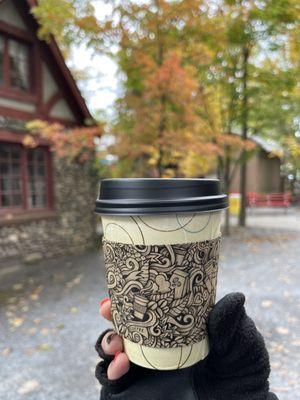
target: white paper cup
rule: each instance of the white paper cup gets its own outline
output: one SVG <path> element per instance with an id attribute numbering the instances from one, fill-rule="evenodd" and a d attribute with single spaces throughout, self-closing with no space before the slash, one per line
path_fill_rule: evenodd
<path id="1" fill-rule="evenodd" d="M 227 205 L 227 196 L 220 193 L 219 182 L 215 180 L 187 179 L 139 179 L 125 180 L 106 180 L 100 189 L 100 194 L 96 204 L 96 212 L 101 215 L 103 228 L 104 254 L 109 292 L 112 303 L 112 318 L 117 332 L 123 336 L 125 350 L 131 362 L 143 367 L 161 370 L 170 370 L 188 367 L 205 358 L 209 351 L 209 343 L 206 331 L 206 324 L 209 313 L 215 301 L 216 292 L 221 216 L 222 211 Z M 156 325 L 154 332 L 142 325 L 149 321 L 145 318 L 156 313 L 156 321 L 161 314 L 162 321 L 169 321 L 165 328 L 160 326 L 161 334 Z M 187 323 L 184 338 L 176 324 L 178 320 L 186 322 L 191 315 L 201 316 L 193 319 L 193 323 Z M 190 257 L 197 247 L 197 261 Z M 162 253 L 166 260 L 156 262 Z M 188 307 L 194 308 L 192 313 Z M 164 319 L 167 312 L 171 313 Z"/>

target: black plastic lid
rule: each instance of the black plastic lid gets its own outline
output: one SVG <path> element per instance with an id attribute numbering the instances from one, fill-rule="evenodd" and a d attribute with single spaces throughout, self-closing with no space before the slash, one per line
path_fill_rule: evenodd
<path id="1" fill-rule="evenodd" d="M 95 211 L 97 214 L 120 215 L 135 215 L 162 214 L 188 212 L 203 212 L 223 209 L 228 206 L 227 195 L 221 193 L 219 180 L 215 179 L 174 179 L 130 178 L 132 179 L 105 179 L 101 181 L 99 197 L 96 201 L 96 206 Z"/>

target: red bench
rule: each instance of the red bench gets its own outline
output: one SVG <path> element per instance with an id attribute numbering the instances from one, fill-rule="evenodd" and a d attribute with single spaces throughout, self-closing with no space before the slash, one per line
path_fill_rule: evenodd
<path id="1" fill-rule="evenodd" d="M 247 195 L 247 203 L 249 207 L 282 207 L 286 208 L 290 207 L 292 202 L 292 198 L 291 193 L 288 192 L 284 193 L 279 193 L 261 194 L 253 192 L 249 192 Z"/>

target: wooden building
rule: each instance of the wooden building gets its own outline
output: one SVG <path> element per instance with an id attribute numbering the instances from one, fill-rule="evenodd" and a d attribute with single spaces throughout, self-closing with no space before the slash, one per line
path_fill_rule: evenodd
<path id="1" fill-rule="evenodd" d="M 274 142 L 265 140 L 257 136 L 251 136 L 256 145 L 256 149 L 253 156 L 249 160 L 247 164 L 247 192 L 266 193 L 278 193 L 283 191 L 283 178 L 281 174 L 281 163 L 282 149 Z M 231 193 L 238 193 L 240 189 L 239 185 L 240 183 L 240 175 L 238 170 L 233 179 L 230 190 Z"/>
<path id="2" fill-rule="evenodd" d="M 86 169 L 75 165 L 62 165 L 50 151 L 49 143 L 40 139 L 38 147 L 32 149 L 25 148 L 22 144 L 26 130 L 25 125 L 27 121 L 38 119 L 61 123 L 68 127 L 73 126 L 82 126 L 92 117 L 54 39 L 47 42 L 40 40 L 37 35 L 38 25 L 29 9 L 36 3 L 32 0 L 0 0 L 0 260 L 12 257 L 20 257 L 27 260 L 84 250 L 93 237 L 93 216 L 86 204 L 92 204 L 95 194 Z"/>

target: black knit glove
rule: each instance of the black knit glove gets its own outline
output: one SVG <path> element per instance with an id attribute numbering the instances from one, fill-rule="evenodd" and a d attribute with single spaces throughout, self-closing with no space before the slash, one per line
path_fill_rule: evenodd
<path id="1" fill-rule="evenodd" d="M 131 364 L 129 372 L 119 379 L 114 381 L 107 379 L 106 371 L 112 357 L 105 355 L 101 347 L 101 342 L 105 332 L 101 335 L 96 344 L 96 349 L 103 361 L 99 363 L 96 369 L 96 376 L 102 385 L 100 400 L 274 400 L 278 398 L 269 391 L 268 379 L 270 371 L 269 357 L 262 336 L 257 330 L 252 320 L 247 316 L 244 306 L 245 299 L 243 294 L 233 293 L 226 296 L 216 304 L 210 314 L 208 325 L 208 330 L 210 345 L 210 353 L 206 359 L 191 367 L 183 369 L 170 371 L 157 371 L 144 368 Z"/>

